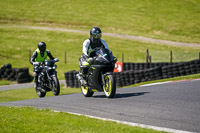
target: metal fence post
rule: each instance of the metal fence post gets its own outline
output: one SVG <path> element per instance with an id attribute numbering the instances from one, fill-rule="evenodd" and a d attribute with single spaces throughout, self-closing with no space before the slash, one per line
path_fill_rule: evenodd
<path id="1" fill-rule="evenodd" d="M 31 59 L 31 49 L 29 49 L 29 62 Z"/>
<path id="2" fill-rule="evenodd" d="M 122 53 L 122 63 L 124 63 L 124 53 Z"/>
<path id="3" fill-rule="evenodd" d="M 148 63 L 149 57 L 149 52 L 147 48 L 146 53 L 146 63 Z"/>
<path id="4" fill-rule="evenodd" d="M 200 58 L 200 51 L 199 53 L 199 60 Z"/>
<path id="5" fill-rule="evenodd" d="M 170 52 L 170 62 L 171 64 L 173 59 L 172 54 L 172 49 Z"/>
<path id="6" fill-rule="evenodd" d="M 67 63 L 67 59 L 66 54 L 67 56 L 66 50 L 65 53 L 65 65 Z"/>

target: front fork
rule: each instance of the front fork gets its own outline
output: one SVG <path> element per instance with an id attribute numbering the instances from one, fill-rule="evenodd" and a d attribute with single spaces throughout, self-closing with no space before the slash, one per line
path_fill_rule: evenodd
<path id="1" fill-rule="evenodd" d="M 105 88 L 105 79 L 104 81 L 105 77 L 105 74 L 103 74 L 102 70 L 101 72 L 102 84 Z"/>
<path id="2" fill-rule="evenodd" d="M 113 75 L 113 73 L 112 72 L 108 72 L 104 74 L 102 73 L 104 72 L 101 72 L 102 84 L 105 88 L 106 87 L 105 78 L 106 75 Z"/>
<path id="3" fill-rule="evenodd" d="M 53 82 L 51 81 L 53 81 L 52 77 L 56 76 L 55 77 L 57 76 L 57 72 L 55 71 L 54 70 L 51 74 L 51 76 L 47 70 L 46 71 L 48 82 L 48 86 L 49 88 L 53 88 Z"/>

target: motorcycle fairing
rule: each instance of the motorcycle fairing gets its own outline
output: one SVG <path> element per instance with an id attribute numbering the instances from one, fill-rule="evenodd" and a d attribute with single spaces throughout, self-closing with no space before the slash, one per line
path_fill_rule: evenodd
<path id="1" fill-rule="evenodd" d="M 108 49 L 103 48 L 96 51 L 96 57 L 94 57 L 95 59 L 90 67 L 88 71 L 88 85 L 89 85 L 91 89 L 97 89 L 99 91 L 103 91 L 103 86 L 105 83 L 103 82 L 104 78 L 104 75 L 107 73 L 112 73 L 114 69 L 115 62 L 115 58 L 112 54 Z"/>

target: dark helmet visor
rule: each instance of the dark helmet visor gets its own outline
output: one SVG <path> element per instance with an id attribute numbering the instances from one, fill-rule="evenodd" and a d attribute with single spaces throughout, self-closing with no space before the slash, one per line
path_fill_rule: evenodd
<path id="1" fill-rule="evenodd" d="M 44 46 L 39 47 L 40 52 L 45 52 L 46 48 L 46 46 L 42 45 Z"/>
<path id="2" fill-rule="evenodd" d="M 94 33 L 90 35 L 95 39 L 100 39 L 102 35 L 102 33 L 94 34 Z"/>

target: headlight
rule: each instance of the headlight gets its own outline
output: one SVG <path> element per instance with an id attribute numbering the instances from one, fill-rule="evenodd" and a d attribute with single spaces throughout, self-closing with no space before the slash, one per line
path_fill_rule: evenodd
<path id="1" fill-rule="evenodd" d="M 54 64 L 53 69 L 56 69 L 57 67 L 57 65 L 55 65 Z"/>
<path id="2" fill-rule="evenodd" d="M 47 70 L 51 70 L 52 68 L 48 66 L 45 66 L 46 71 Z"/>

